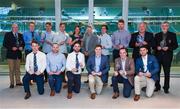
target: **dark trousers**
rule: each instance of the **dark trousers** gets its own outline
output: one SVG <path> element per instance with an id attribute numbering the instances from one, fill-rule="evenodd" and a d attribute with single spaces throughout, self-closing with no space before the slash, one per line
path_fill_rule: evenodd
<path id="1" fill-rule="evenodd" d="M 130 97 L 131 93 L 131 91 L 133 87 L 130 83 L 128 79 L 123 78 L 123 77 L 119 75 L 117 76 L 113 76 L 112 78 L 112 82 L 113 90 L 115 93 L 119 93 L 118 83 L 123 83 L 123 96 L 127 98 Z"/>
<path id="2" fill-rule="evenodd" d="M 25 76 L 23 78 L 23 84 L 25 92 L 29 92 L 30 94 L 30 89 L 29 84 L 30 80 L 35 80 L 36 84 L 37 84 L 37 88 L 38 92 L 40 95 L 44 93 L 44 75 L 34 75 L 36 74 L 30 75 L 30 74 L 26 72 Z"/>
<path id="3" fill-rule="evenodd" d="M 105 79 L 106 78 L 104 82 L 104 83 L 108 83 L 109 72 L 108 71 L 105 75 Z M 110 55 L 106 55 L 108 58 L 109 63 L 110 61 Z"/>
<path id="4" fill-rule="evenodd" d="M 115 49 L 113 51 L 113 62 L 115 62 L 115 59 L 119 57 L 120 57 L 119 54 L 119 50 Z"/>
<path id="5" fill-rule="evenodd" d="M 79 74 L 73 74 L 72 72 L 68 71 L 65 73 L 67 74 L 68 82 L 68 93 L 72 93 L 73 90 L 75 93 L 79 93 L 80 92 L 81 84 L 81 75 Z"/>
<path id="6" fill-rule="evenodd" d="M 155 82 L 157 83 L 155 85 L 157 89 L 160 89 L 161 88 L 160 81 L 161 65 L 164 71 L 164 88 L 163 86 L 164 90 L 168 90 L 170 86 L 169 87 L 170 81 L 170 71 L 172 59 L 172 56 L 166 55 L 167 54 L 163 54 L 158 56 L 157 57 L 159 63 L 160 69 L 160 71 L 158 73 L 159 80 Z"/>
<path id="7" fill-rule="evenodd" d="M 60 93 L 62 84 L 62 75 L 49 75 L 48 78 L 49 85 L 51 89 L 51 90 L 55 90 L 56 93 Z"/>

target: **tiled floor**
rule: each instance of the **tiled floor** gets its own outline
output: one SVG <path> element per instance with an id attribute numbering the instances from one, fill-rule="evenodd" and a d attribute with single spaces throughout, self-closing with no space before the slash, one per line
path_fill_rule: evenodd
<path id="1" fill-rule="evenodd" d="M 45 84 L 45 91 L 44 95 L 38 95 L 36 89 L 36 84 L 31 87 L 32 96 L 29 100 L 24 100 L 24 96 L 25 94 L 23 88 L 24 87 L 15 87 L 14 89 L 10 89 L 8 88 L 9 84 L 9 80 L 8 76 L 0 76 L 0 109 L 9 108 L 15 109 L 15 108 L 19 109 L 20 108 L 43 108 L 41 109 L 50 108 L 68 108 L 72 109 L 79 108 L 104 108 L 102 109 L 108 108 L 106 109 L 115 108 L 154 108 L 165 108 L 169 109 L 172 108 L 176 108 L 180 109 L 180 88 L 179 81 L 180 83 L 180 78 L 171 78 L 171 85 L 170 94 L 164 94 L 163 89 L 159 92 L 155 92 L 153 97 L 151 98 L 147 98 L 143 92 L 140 101 L 136 102 L 133 101 L 134 89 L 132 92 L 132 96 L 129 98 L 123 98 L 122 95 L 117 99 L 115 100 L 112 99 L 112 88 L 109 86 L 103 89 L 103 90 L 102 94 L 98 96 L 95 100 L 91 100 L 89 97 L 89 92 L 88 88 L 86 84 L 82 84 L 82 88 L 80 94 L 73 94 L 73 98 L 69 100 L 66 98 L 67 92 L 67 90 L 63 89 L 62 89 L 60 94 L 55 95 L 54 97 L 50 97 L 49 94 L 50 90 L 48 84 Z M 121 91 L 122 93 L 122 85 L 119 86 Z M 83 77 L 84 81 L 85 77 Z"/>

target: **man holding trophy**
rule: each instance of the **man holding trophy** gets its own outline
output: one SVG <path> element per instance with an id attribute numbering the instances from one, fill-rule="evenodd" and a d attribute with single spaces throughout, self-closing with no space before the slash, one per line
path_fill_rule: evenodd
<path id="1" fill-rule="evenodd" d="M 48 74 L 48 79 L 49 85 L 51 89 L 50 96 L 54 96 L 56 91 L 57 94 L 58 93 L 60 93 L 61 88 L 63 79 L 62 72 L 64 72 L 65 69 L 66 59 L 64 55 L 65 54 L 60 53 L 59 50 L 59 45 L 56 43 L 54 43 L 52 47 L 52 52 L 51 52 L 47 54 L 47 65 L 46 69 Z"/>

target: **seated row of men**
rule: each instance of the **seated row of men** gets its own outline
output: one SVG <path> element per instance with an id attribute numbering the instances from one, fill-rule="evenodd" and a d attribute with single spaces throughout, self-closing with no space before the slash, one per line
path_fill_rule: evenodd
<path id="1" fill-rule="evenodd" d="M 67 80 L 68 85 L 67 98 L 71 100 L 73 93 L 80 93 L 81 83 L 81 76 L 82 70 L 85 66 L 85 58 L 84 54 L 80 52 L 81 47 L 79 43 L 75 43 L 73 48 L 73 52 L 69 53 L 66 60 L 64 54 L 60 53 L 58 44 L 54 43 L 52 47 L 52 51 L 46 55 L 43 52 L 39 51 L 39 46 L 37 42 L 33 41 L 31 45 L 32 47 L 32 52 L 27 55 L 25 67 L 26 71 L 25 77 L 24 75 L 23 80 L 23 84 L 26 94 L 24 98 L 27 99 L 31 97 L 30 87 L 29 84 L 30 80 L 35 80 L 39 94 L 44 94 L 44 77 L 43 73 L 46 68 L 48 75 L 48 80 L 51 91 L 49 95 L 54 97 L 55 93 L 60 93 L 62 84 L 62 77 L 61 73 L 66 70 L 66 74 L 68 81 Z M 152 55 L 147 54 L 148 50 L 146 46 L 140 46 L 140 53 L 141 57 L 137 58 L 134 65 L 134 60 L 128 56 L 128 52 L 126 48 L 120 48 L 119 53 L 120 57 L 115 60 L 114 72 L 112 79 L 112 84 L 114 93 L 112 97 L 114 99 L 119 97 L 119 93 L 118 83 L 123 83 L 123 97 L 130 97 L 133 87 L 135 91 L 134 101 L 139 101 L 140 97 L 141 88 L 146 86 L 146 94 L 148 97 L 152 97 L 155 87 L 155 82 L 158 78 L 159 65 L 155 57 Z M 106 80 L 106 76 L 110 69 L 110 66 L 108 57 L 102 54 L 102 46 L 97 44 L 94 50 L 95 54 L 90 56 L 87 62 L 86 67 L 88 74 L 90 92 L 91 92 L 90 98 L 95 99 L 97 95 L 101 94 L 102 88 L 103 88 L 103 84 Z"/>

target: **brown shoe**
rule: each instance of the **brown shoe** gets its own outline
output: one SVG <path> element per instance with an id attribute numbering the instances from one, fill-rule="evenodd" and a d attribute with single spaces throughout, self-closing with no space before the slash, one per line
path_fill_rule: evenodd
<path id="1" fill-rule="evenodd" d="M 55 91 L 53 90 L 51 90 L 50 95 L 50 96 L 54 96 L 55 95 Z"/>
<path id="2" fill-rule="evenodd" d="M 68 87 L 68 85 L 66 83 L 63 87 L 63 89 L 67 89 Z"/>
<path id="3" fill-rule="evenodd" d="M 91 94 L 91 99 L 95 99 L 96 98 L 96 94 L 94 93 Z"/>
<path id="4" fill-rule="evenodd" d="M 135 95 L 134 97 L 134 101 L 138 101 L 140 99 L 140 95 Z"/>
<path id="5" fill-rule="evenodd" d="M 72 93 L 68 93 L 67 98 L 70 99 L 72 98 Z"/>
<path id="6" fill-rule="evenodd" d="M 112 99 L 115 99 L 119 97 L 119 92 L 118 94 L 117 92 L 113 94 Z"/>
<path id="7" fill-rule="evenodd" d="M 30 98 L 31 97 L 31 93 L 29 92 L 27 92 L 24 98 L 26 100 Z"/>

